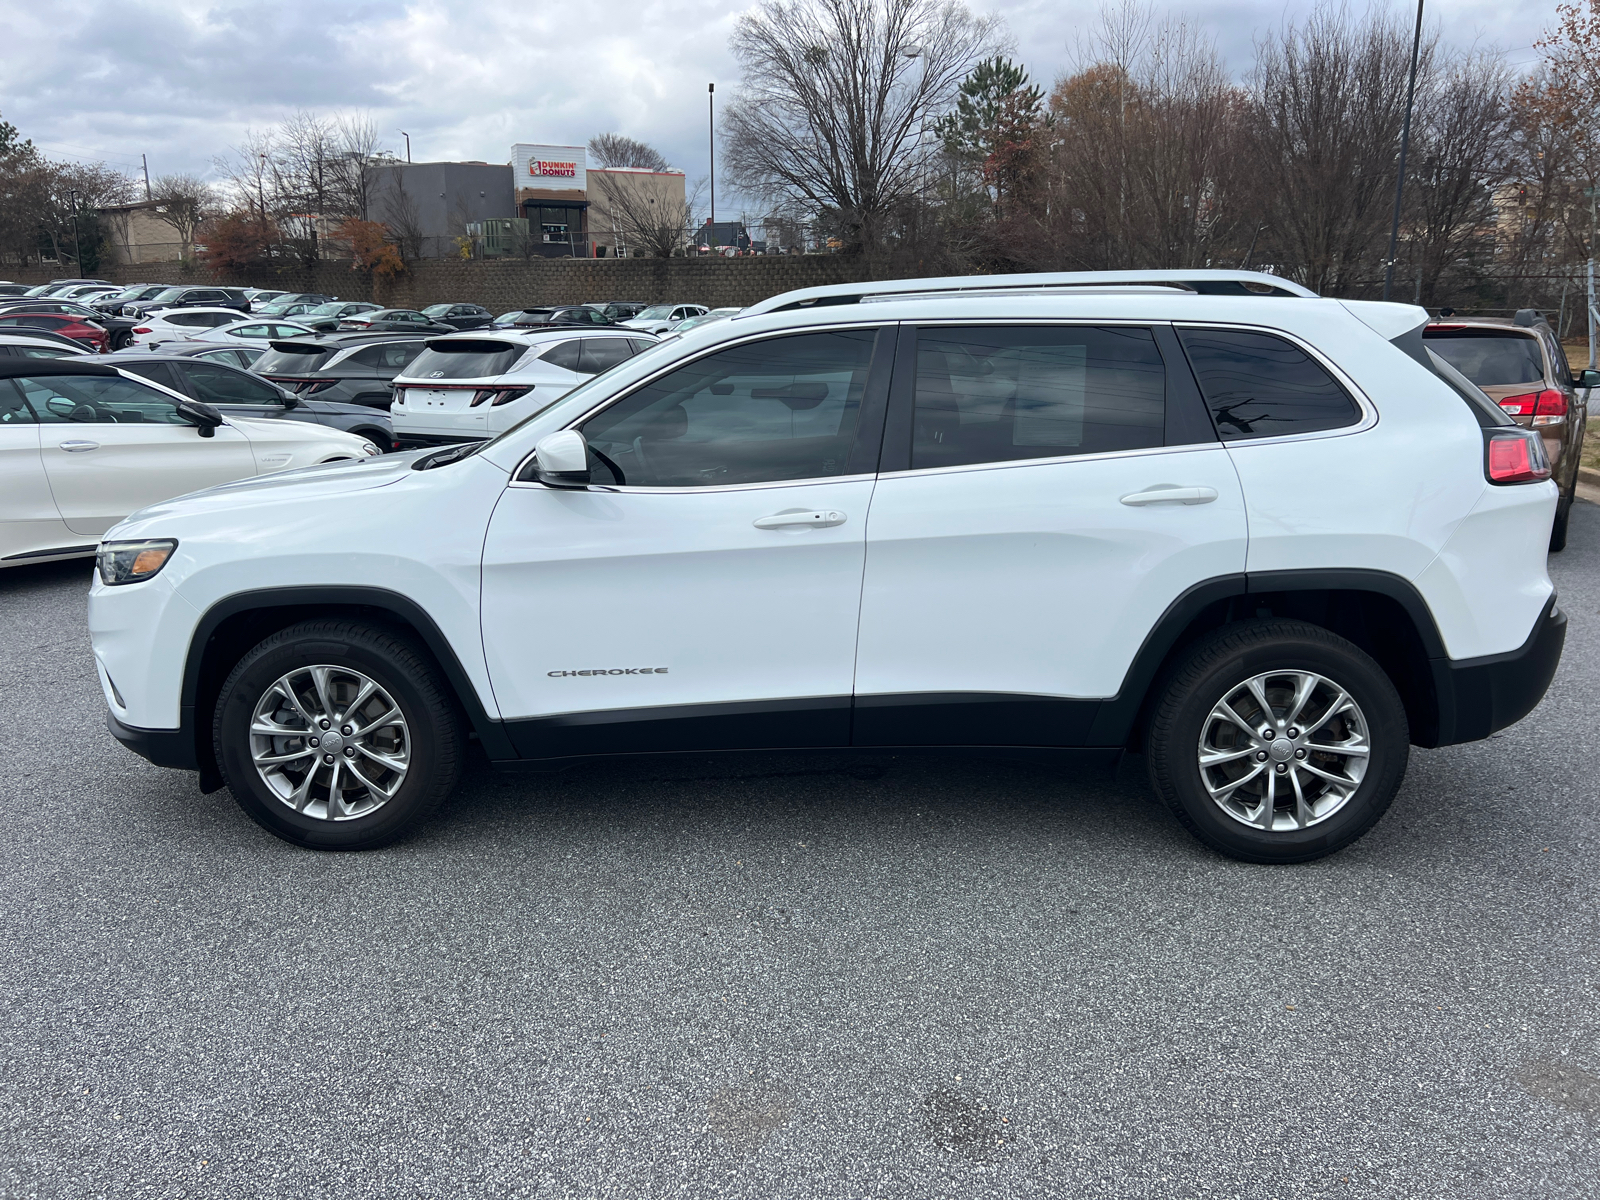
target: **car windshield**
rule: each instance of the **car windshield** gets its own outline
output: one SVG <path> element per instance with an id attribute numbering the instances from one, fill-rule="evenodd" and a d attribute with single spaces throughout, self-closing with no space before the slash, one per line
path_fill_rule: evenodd
<path id="1" fill-rule="evenodd" d="M 1503 386 L 1541 383 L 1545 378 L 1543 359 L 1537 339 L 1531 335 L 1478 328 L 1428 329 L 1423 332 L 1427 346 L 1479 387 Z"/>
<path id="2" fill-rule="evenodd" d="M 521 345 L 496 340 L 465 339 L 452 342 L 433 342 L 404 369 L 405 378 L 417 380 L 444 379 L 480 379 L 496 377 L 505 373 L 527 348 Z"/>
<path id="3" fill-rule="evenodd" d="M 675 306 L 670 304 L 651 305 L 638 314 L 638 319 L 663 319 L 670 316 Z"/>
<path id="4" fill-rule="evenodd" d="M 157 302 L 168 302 L 176 300 L 183 295 L 186 289 L 181 287 L 169 287 L 159 293 L 150 299 Z"/>
<path id="5" fill-rule="evenodd" d="M 308 315 L 339 315 L 341 309 L 345 307 L 341 302 L 330 302 L 314 306 L 308 310 Z"/>
<path id="6" fill-rule="evenodd" d="M 302 374 L 314 371 L 336 351 L 337 347 L 315 346 L 302 347 L 279 344 L 269 349 L 256 360 L 251 369 L 260 374 L 286 373 L 291 374 Z"/>
<path id="7" fill-rule="evenodd" d="M 449 304 L 436 304 L 427 307 L 422 310 L 423 315 L 433 318 L 438 318 L 442 317 L 453 307 Z"/>

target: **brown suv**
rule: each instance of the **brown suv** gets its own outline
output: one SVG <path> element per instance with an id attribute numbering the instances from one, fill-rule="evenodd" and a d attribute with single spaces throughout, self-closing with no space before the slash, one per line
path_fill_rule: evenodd
<path id="1" fill-rule="evenodd" d="M 1422 332 L 1427 345 L 1485 392 L 1520 425 L 1539 428 L 1560 494 L 1550 542 L 1552 552 L 1565 548 L 1570 510 L 1574 498 L 1590 388 L 1600 386 L 1600 372 L 1586 370 L 1574 375 L 1554 332 L 1539 312 L 1525 308 L 1512 319 L 1454 316 L 1429 323 Z"/>

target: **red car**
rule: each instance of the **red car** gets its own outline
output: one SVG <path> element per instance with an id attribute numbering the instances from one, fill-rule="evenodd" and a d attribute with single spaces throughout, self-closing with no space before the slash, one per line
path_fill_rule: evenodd
<path id="1" fill-rule="evenodd" d="M 0 313 L 0 330 L 11 328 L 26 328 L 41 329 L 71 338 L 100 353 L 107 353 L 109 346 L 109 335 L 107 330 L 80 317 L 64 314 L 21 313 L 13 314 Z"/>

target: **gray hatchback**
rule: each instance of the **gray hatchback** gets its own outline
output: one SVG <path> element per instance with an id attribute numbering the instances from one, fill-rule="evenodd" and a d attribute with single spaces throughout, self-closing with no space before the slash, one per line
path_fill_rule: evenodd
<path id="1" fill-rule="evenodd" d="M 364 437 L 386 452 L 397 448 L 388 414 L 367 406 L 299 396 L 242 368 L 191 355 L 130 352 L 95 358 L 137 374 L 210 405 L 225 415 L 262 419 L 286 419 L 325 425 Z"/>

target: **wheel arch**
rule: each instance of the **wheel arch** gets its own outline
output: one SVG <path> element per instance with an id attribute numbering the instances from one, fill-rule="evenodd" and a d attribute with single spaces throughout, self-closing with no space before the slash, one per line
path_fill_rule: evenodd
<path id="1" fill-rule="evenodd" d="M 358 619 L 407 638 L 438 669 L 489 756 L 494 759 L 517 757 L 499 721 L 489 714 L 450 643 L 429 614 L 411 598 L 387 589 L 355 586 L 317 586 L 268 589 L 236 594 L 219 601 L 203 614 L 194 631 L 185 662 L 181 698 L 181 724 L 191 735 L 203 791 L 209 792 L 223 786 L 212 742 L 210 716 L 229 671 L 250 648 L 270 635 L 305 619 L 331 617 Z"/>
<path id="2" fill-rule="evenodd" d="M 1441 707 L 1436 665 L 1449 660 L 1442 639 L 1425 601 L 1408 580 L 1388 572 L 1355 568 L 1242 573 L 1205 581 L 1185 591 L 1168 608 L 1145 639 L 1116 697 L 1102 703 L 1092 735 L 1096 745 L 1124 745 L 1138 751 L 1162 681 L 1191 645 L 1214 630 L 1234 622 L 1262 616 L 1297 619 L 1326 629 L 1354 643 L 1377 661 L 1395 685 L 1405 707 L 1412 743 L 1427 747 L 1442 744 Z"/>

